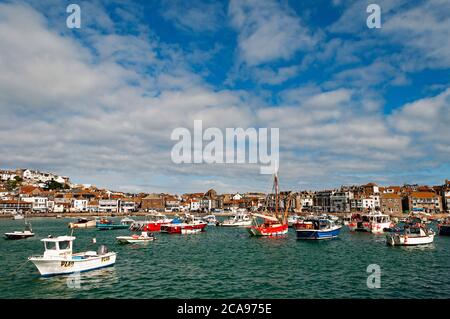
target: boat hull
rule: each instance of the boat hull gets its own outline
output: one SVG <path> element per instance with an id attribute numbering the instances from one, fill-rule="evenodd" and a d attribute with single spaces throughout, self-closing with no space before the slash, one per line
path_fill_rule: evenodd
<path id="1" fill-rule="evenodd" d="M 368 232 L 376 234 L 383 233 L 385 228 L 386 229 L 392 227 L 392 223 L 391 222 L 381 223 L 359 222 L 349 222 L 348 225 L 347 225 L 350 231 L 363 232 Z"/>
<path id="2" fill-rule="evenodd" d="M 284 225 L 275 226 L 271 227 L 263 226 L 252 226 L 248 228 L 247 229 L 250 235 L 255 236 L 277 236 L 286 235 L 288 232 L 288 224 L 284 224 Z"/>
<path id="3" fill-rule="evenodd" d="M 97 223 L 96 226 L 97 229 L 100 230 L 107 230 L 124 229 L 128 229 L 129 227 L 129 225 L 123 224 L 103 224 Z"/>
<path id="4" fill-rule="evenodd" d="M 207 224 L 205 223 L 201 223 L 203 224 L 174 224 L 162 225 L 161 228 L 161 232 L 171 234 L 191 234 L 198 233 L 204 231 Z"/>
<path id="5" fill-rule="evenodd" d="M 388 234 L 386 237 L 386 241 L 387 245 L 394 246 L 411 246 L 422 245 L 431 244 L 434 240 L 434 234 L 432 235 L 416 237 L 412 237 L 403 235 L 395 234 Z"/>
<path id="6" fill-rule="evenodd" d="M 144 239 L 138 239 L 126 236 L 122 236 L 124 237 L 117 237 L 118 242 L 122 244 L 141 244 L 149 242 L 154 240 L 154 238 L 152 237 Z"/>
<path id="7" fill-rule="evenodd" d="M 161 225 L 163 225 L 163 223 L 157 222 L 151 222 L 147 224 L 142 228 L 142 231 L 153 232 L 159 232 L 161 229 Z"/>
<path id="8" fill-rule="evenodd" d="M 226 221 L 220 224 L 220 226 L 225 227 L 247 227 L 252 225 L 252 221 L 250 220 L 248 221 L 243 221 L 231 223 L 228 222 L 228 224 Z"/>
<path id="9" fill-rule="evenodd" d="M 297 239 L 315 240 L 330 239 L 338 237 L 339 233 L 340 233 L 341 227 L 339 226 L 340 227 L 335 227 L 331 229 L 325 230 L 303 229 L 296 229 L 296 233 Z"/>
<path id="10" fill-rule="evenodd" d="M 68 227 L 72 229 L 87 228 L 95 228 L 96 226 L 96 221 L 94 220 L 83 223 L 69 223 Z"/>
<path id="11" fill-rule="evenodd" d="M 41 275 L 45 277 L 60 275 L 65 275 L 74 273 L 79 272 L 84 272 L 107 267 L 114 265 L 116 260 L 116 253 L 111 252 L 106 254 L 94 257 L 89 257 L 85 259 L 78 259 L 76 255 L 69 258 L 45 259 L 41 257 L 30 257 L 29 259 L 36 267 Z"/>
<path id="12" fill-rule="evenodd" d="M 16 240 L 29 238 L 34 236 L 35 235 L 34 233 L 28 234 L 21 234 L 9 233 L 5 233 L 4 235 L 6 240 Z"/>

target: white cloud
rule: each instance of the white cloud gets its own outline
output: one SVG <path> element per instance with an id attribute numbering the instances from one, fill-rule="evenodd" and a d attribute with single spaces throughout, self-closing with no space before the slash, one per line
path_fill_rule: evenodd
<path id="1" fill-rule="evenodd" d="M 192 127 L 194 119 L 202 119 L 205 127 L 280 127 L 281 171 L 284 185 L 326 185 L 345 181 L 364 182 L 376 175 L 390 174 L 396 179 L 395 170 L 408 173 L 447 162 L 449 145 L 448 90 L 440 95 L 405 105 L 401 110 L 387 118 L 377 106 L 379 102 L 351 88 L 335 87 L 327 90 L 314 84 L 292 88 L 279 94 L 280 104 L 268 105 L 251 91 L 219 90 L 204 82 L 200 76 L 191 71 L 182 52 L 159 41 L 145 32 L 134 36 L 89 32 L 88 38 L 78 39 L 50 29 L 44 16 L 25 5 L 0 4 L 0 143 L 2 150 L 1 166 L 40 168 L 74 176 L 77 181 L 115 187 L 149 191 L 195 191 L 217 186 L 220 191 L 262 189 L 270 183 L 267 176 L 260 176 L 258 165 L 174 165 L 170 159 L 170 150 L 174 143 L 169 136 L 175 127 Z M 430 158 L 427 148 L 431 144 L 440 156 Z M 274 77 L 290 76 L 293 70 L 287 69 Z M 422 119 L 433 124 L 433 129 L 423 125 Z M 86 47 L 85 43 L 95 43 L 95 47 Z M 411 130 L 410 126 L 428 129 Z M 149 67 L 151 72 L 142 72 Z"/>
<path id="2" fill-rule="evenodd" d="M 281 67 L 274 70 L 268 67 L 266 68 L 255 68 L 252 73 L 253 79 L 257 82 L 265 84 L 277 85 L 281 84 L 297 75 L 299 71 L 299 66 L 295 65 L 291 66 Z"/>
<path id="3" fill-rule="evenodd" d="M 413 4 L 409 1 L 403 0 L 380 0 L 376 2 L 381 8 L 382 29 L 367 29 L 366 22 L 367 17 L 366 6 L 374 1 L 366 1 L 352 1 L 338 20 L 327 29 L 334 35 L 342 33 L 350 34 L 356 37 L 363 43 L 375 39 L 380 43 L 385 43 L 397 46 L 401 57 L 392 61 L 390 56 L 385 58 L 386 62 L 396 65 L 409 72 L 421 70 L 425 68 L 450 68 L 450 46 L 446 45 L 450 40 L 450 2 L 446 0 L 436 0 L 418 1 Z M 368 53 L 360 49 L 354 53 L 364 54 Z"/>
<path id="4" fill-rule="evenodd" d="M 198 32 L 210 32 L 215 31 L 221 27 L 221 23 L 224 18 L 224 9 L 221 3 L 212 1 L 204 2 L 195 0 L 189 1 L 168 0 L 162 2 L 161 14 L 166 19 L 173 22 L 176 27 L 183 30 Z"/>
<path id="5" fill-rule="evenodd" d="M 386 20 L 383 26 L 383 33 L 387 35 L 394 43 L 399 43 L 405 46 L 408 50 L 409 56 L 413 59 L 414 65 L 414 69 L 421 69 L 426 67 L 437 68 L 450 68 L 450 47 L 448 44 L 450 41 L 450 2 L 445 0 L 430 0 L 422 2 L 419 6 L 408 8 L 401 8 L 396 13 Z M 407 64 L 411 65 L 411 61 Z"/>
<path id="6" fill-rule="evenodd" d="M 450 146 L 450 88 L 444 91 L 440 94 L 436 96 L 419 100 L 405 105 L 401 108 L 395 111 L 390 118 L 391 125 L 401 132 L 414 134 L 415 137 L 428 143 L 437 142 L 444 143 Z"/>
<path id="7" fill-rule="evenodd" d="M 302 25 L 300 19 L 293 10 L 286 5 L 280 4 L 274 1 L 259 1 L 255 0 L 237 1 L 231 0 L 229 6 L 229 15 L 231 19 L 231 24 L 239 34 L 238 37 L 238 47 L 241 58 L 246 63 L 251 66 L 257 65 L 271 61 L 282 60 L 289 60 L 296 52 L 309 50 L 315 45 L 316 40 L 306 26 Z"/>

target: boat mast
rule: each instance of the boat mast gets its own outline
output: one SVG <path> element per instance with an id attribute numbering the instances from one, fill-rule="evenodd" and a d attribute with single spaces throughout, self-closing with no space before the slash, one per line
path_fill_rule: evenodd
<path id="1" fill-rule="evenodd" d="M 279 197 L 278 180 L 278 176 L 276 171 L 274 177 L 275 196 L 276 203 L 275 204 L 275 214 L 278 219 L 278 213 Z"/>

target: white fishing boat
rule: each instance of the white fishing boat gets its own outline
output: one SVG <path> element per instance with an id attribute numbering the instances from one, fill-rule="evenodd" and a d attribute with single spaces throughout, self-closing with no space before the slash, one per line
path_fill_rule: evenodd
<path id="1" fill-rule="evenodd" d="M 68 227 L 71 228 L 95 228 L 96 226 L 96 220 L 94 219 L 90 220 L 86 218 L 79 218 L 77 222 L 72 222 L 68 224 Z"/>
<path id="2" fill-rule="evenodd" d="M 73 254 L 73 241 L 77 238 L 72 236 L 59 236 L 55 238 L 51 237 L 40 240 L 44 243 L 45 250 L 43 255 L 37 256 L 32 256 L 28 258 L 36 267 L 42 276 L 49 276 L 69 274 L 77 272 L 83 272 L 106 267 L 114 265 L 116 260 L 116 252 L 109 252 L 105 245 L 100 246 L 98 251 L 87 251 Z"/>
<path id="3" fill-rule="evenodd" d="M 14 240 L 23 239 L 27 238 L 32 237 L 35 235 L 32 230 L 31 224 L 30 223 L 26 223 L 25 226 L 25 230 L 23 231 L 19 231 L 9 232 L 4 234 L 5 238 L 5 239 Z"/>
<path id="4" fill-rule="evenodd" d="M 14 214 L 12 218 L 12 219 L 16 220 L 20 220 L 24 219 L 24 215 L 19 213 L 15 214 Z"/>
<path id="5" fill-rule="evenodd" d="M 120 220 L 121 224 L 126 224 L 130 226 L 135 223 L 135 220 L 132 219 L 128 217 L 126 217 Z"/>
<path id="6" fill-rule="evenodd" d="M 155 238 L 151 233 L 149 236 L 149 233 L 144 231 L 139 235 L 124 236 L 120 236 L 116 237 L 119 243 L 128 244 L 128 243 L 132 244 L 139 243 L 144 243 L 155 240 Z"/>
<path id="7" fill-rule="evenodd" d="M 342 218 L 342 224 L 346 226 L 350 223 L 352 222 L 352 219 L 351 215 L 347 215 L 343 217 Z"/>
<path id="8" fill-rule="evenodd" d="M 424 225 L 418 224 L 416 225 L 405 225 L 404 228 L 397 232 L 388 233 L 386 236 L 386 241 L 387 245 L 396 246 L 403 246 L 424 245 L 432 243 L 434 240 L 435 233 L 432 229 L 426 228 Z"/>
<path id="9" fill-rule="evenodd" d="M 219 224 L 220 226 L 229 227 L 244 227 L 251 226 L 252 224 L 252 219 L 249 214 L 245 213 L 238 213 L 233 216 Z"/>
<path id="10" fill-rule="evenodd" d="M 201 219 L 204 220 L 206 223 L 207 221 L 208 226 L 216 226 L 218 224 L 218 220 L 217 220 L 215 215 L 209 215 L 205 216 Z"/>
<path id="11" fill-rule="evenodd" d="M 351 222 L 347 225 L 350 231 L 355 231 L 375 233 L 382 233 L 386 230 L 394 226 L 390 219 L 390 215 L 383 214 L 379 211 L 374 211 L 367 214 L 361 214 L 363 215 L 357 214 L 353 215 Z"/>

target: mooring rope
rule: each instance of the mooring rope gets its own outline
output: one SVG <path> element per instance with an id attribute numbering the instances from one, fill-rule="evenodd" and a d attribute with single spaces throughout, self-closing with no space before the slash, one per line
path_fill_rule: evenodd
<path id="1" fill-rule="evenodd" d="M 18 267 L 11 275 L 12 276 L 16 274 L 23 266 L 26 266 L 24 265 L 30 261 L 28 260 L 27 260 L 22 264 L 20 264 L 22 265 Z"/>

